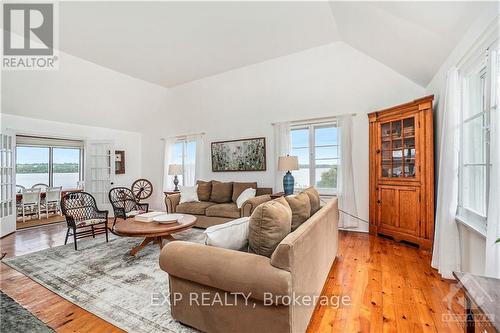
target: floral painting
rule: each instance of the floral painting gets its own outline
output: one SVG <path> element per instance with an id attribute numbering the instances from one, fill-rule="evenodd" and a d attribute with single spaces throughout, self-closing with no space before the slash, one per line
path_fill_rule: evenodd
<path id="1" fill-rule="evenodd" d="M 212 165 L 212 172 L 237 171 L 266 171 L 266 160 L 265 137 L 261 138 L 257 138 L 237 140 L 217 142 L 211 143 Z"/>

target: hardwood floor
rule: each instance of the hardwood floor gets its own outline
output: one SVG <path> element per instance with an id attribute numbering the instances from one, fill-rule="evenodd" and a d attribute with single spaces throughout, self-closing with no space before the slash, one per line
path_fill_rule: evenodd
<path id="1" fill-rule="evenodd" d="M 444 323 L 441 316 L 452 313 L 463 314 L 463 295 L 459 293 L 452 295 L 451 302 L 446 299 L 454 283 L 440 278 L 436 270 L 430 268 L 430 254 L 421 252 L 409 246 L 389 240 L 355 232 L 340 232 L 339 253 L 325 284 L 323 294 L 327 296 L 350 296 L 350 304 L 337 308 L 330 306 L 318 306 L 309 325 L 308 332 L 463 332 L 463 327 L 456 322 Z M 2 263 L 0 267 L 0 289 L 18 302 L 58 332 L 122 332 L 120 329 L 69 302 L 18 272 Z M 36 228 L 19 231 L 0 240 L 1 252 L 7 252 L 7 257 L 12 257 L 64 244 L 65 224 L 55 224 Z"/>
<path id="2" fill-rule="evenodd" d="M 35 218 L 26 219 L 23 223 L 22 216 L 21 218 L 17 218 L 16 225 L 17 230 L 19 230 L 36 226 L 47 225 L 60 222 L 64 222 L 65 220 L 64 216 L 56 215 L 57 214 L 50 215 L 47 218 L 46 215 L 42 214 L 42 218 L 41 219 Z"/>

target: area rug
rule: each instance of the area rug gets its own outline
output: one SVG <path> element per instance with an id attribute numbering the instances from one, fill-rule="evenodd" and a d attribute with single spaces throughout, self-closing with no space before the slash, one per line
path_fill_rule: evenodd
<path id="1" fill-rule="evenodd" d="M 19 333 L 24 333 L 28 332 L 37 333 L 51 333 L 56 331 L 53 330 L 37 318 L 26 309 L 16 302 L 11 297 L 0 291 L 0 332 Z"/>
<path id="2" fill-rule="evenodd" d="M 133 257 L 127 253 L 142 240 L 136 238 L 122 238 L 112 235 L 110 242 L 106 243 L 103 237 L 79 241 L 79 251 L 74 251 L 73 243 L 14 258 L 4 259 L 3 262 L 71 302 L 124 330 L 131 332 L 196 332 L 192 329 L 179 323 L 172 318 L 169 303 L 161 304 L 163 299 L 168 299 L 169 291 L 167 274 L 159 268 L 159 246 L 150 244 L 140 251 Z M 203 229 L 191 229 L 174 235 L 178 239 L 200 243 L 204 241 Z"/>

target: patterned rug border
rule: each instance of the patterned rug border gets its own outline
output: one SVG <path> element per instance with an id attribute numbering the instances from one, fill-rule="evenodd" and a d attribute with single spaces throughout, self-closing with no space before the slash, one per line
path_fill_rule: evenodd
<path id="1" fill-rule="evenodd" d="M 73 243 L 63 245 L 26 254 L 20 256 L 6 259 L 2 261 L 4 263 L 8 266 L 44 287 L 67 301 L 80 308 L 83 309 L 101 319 L 108 322 L 117 327 L 125 331 L 128 331 L 126 326 L 124 328 L 122 323 L 118 323 L 115 319 L 108 316 L 95 313 L 99 311 L 96 307 L 77 304 L 68 296 L 66 296 L 62 293 L 58 292 L 58 290 L 42 281 L 38 278 L 34 276 L 29 276 L 24 273 L 20 267 L 21 266 L 13 262 L 16 258 L 20 258 L 31 255 L 37 253 L 54 250 L 60 247 L 69 246 L 73 247 Z M 101 245 L 106 243 L 104 239 L 99 241 L 97 245 Z M 110 242 L 118 240 L 119 238 L 109 239 Z"/>
<path id="2" fill-rule="evenodd" d="M 9 258 L 2 260 L 3 263 L 32 280 L 71 303 L 91 313 L 97 317 L 125 331 L 130 332 L 134 330 L 130 322 L 119 321 L 119 318 L 114 318 L 106 314 L 104 310 L 93 304 L 86 304 L 76 303 L 71 294 L 66 295 L 64 290 L 58 288 L 29 273 L 29 270 L 25 269 L 22 261 L 16 264 L 16 260 L 24 258 L 44 252 L 51 252 L 56 251 L 62 247 L 73 247 L 73 243 L 68 243 L 68 244 L 42 250 L 25 254 L 17 257 Z M 142 322 L 147 321 L 150 327 L 154 327 L 156 331 L 163 331 L 166 329 L 171 332 L 176 333 L 173 330 L 160 325 L 142 316 L 136 314 L 125 308 L 121 307 L 121 311 L 127 311 L 131 316 L 135 317 Z M 102 246 L 106 244 L 104 237 L 79 241 L 79 251 L 83 251 L 89 246 L 95 247 L 96 246 Z M 109 243 L 113 242 L 132 239 L 140 241 L 138 238 L 119 237 L 112 234 L 110 236 Z M 191 331 L 195 331 L 191 328 L 180 324 L 183 328 Z M 54 278 L 59 279 L 58 277 L 52 275 Z M 45 271 L 44 274 L 51 274 Z M 68 281 L 60 281 L 65 283 Z M 96 244 L 92 245 L 95 241 Z"/>

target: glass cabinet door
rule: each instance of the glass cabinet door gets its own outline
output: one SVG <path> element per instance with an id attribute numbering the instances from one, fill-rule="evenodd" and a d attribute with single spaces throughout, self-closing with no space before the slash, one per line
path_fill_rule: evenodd
<path id="1" fill-rule="evenodd" d="M 381 124 L 381 142 L 380 146 L 381 160 L 381 177 L 396 178 L 415 178 L 416 174 L 415 157 L 416 159 L 415 121 L 414 117 L 410 117 L 399 120 L 387 122 Z"/>

